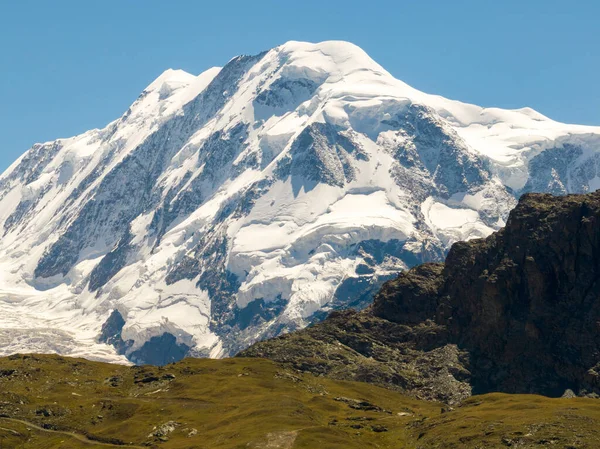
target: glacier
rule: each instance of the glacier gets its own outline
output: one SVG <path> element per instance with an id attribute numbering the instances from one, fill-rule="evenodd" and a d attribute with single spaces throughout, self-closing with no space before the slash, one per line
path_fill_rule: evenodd
<path id="1" fill-rule="evenodd" d="M 524 192 L 577 193 L 600 189 L 600 127 L 560 124 L 531 109 L 506 110 L 480 107 L 420 92 L 392 76 L 358 47 L 344 41 L 318 43 L 290 42 L 258 55 L 235 57 L 222 68 L 212 68 L 197 76 L 178 70 L 167 70 L 145 89 L 123 116 L 106 126 L 75 137 L 34 145 L 0 177 L 0 356 L 18 352 L 50 352 L 120 363 L 168 363 L 184 356 L 221 357 L 232 355 L 258 340 L 306 326 L 338 308 L 367 306 L 375 290 L 387 279 L 422 261 L 440 260 L 453 242 L 486 236 L 503 226 L 518 197 Z"/>

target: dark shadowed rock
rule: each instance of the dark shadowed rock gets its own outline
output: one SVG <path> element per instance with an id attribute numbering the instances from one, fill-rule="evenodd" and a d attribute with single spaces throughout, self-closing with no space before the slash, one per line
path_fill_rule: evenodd
<path id="1" fill-rule="evenodd" d="M 513 393 L 536 393 L 559 397 L 569 388 L 581 396 L 600 393 L 600 192 L 594 194 L 557 197 L 547 194 L 525 194 L 511 214 L 505 228 L 487 238 L 457 243 L 452 247 L 444 264 L 425 264 L 414 268 L 387 282 L 376 297 L 373 306 L 364 312 L 334 313 L 323 323 L 297 333 L 257 344 L 241 355 L 266 357 L 283 362 L 300 370 L 324 374 L 337 378 L 365 381 L 400 389 L 419 397 L 455 402 L 471 394 L 498 391 Z"/>
<path id="2" fill-rule="evenodd" d="M 387 282 L 380 291 L 378 295 L 378 301 L 373 304 L 372 311 L 373 315 L 382 317 L 391 321 L 407 324 L 416 324 L 435 317 L 437 305 L 436 296 L 443 282 L 442 273 L 445 265 L 438 263 L 427 263 L 411 269 L 411 276 L 400 276 L 394 280 Z"/>
<path id="3" fill-rule="evenodd" d="M 140 363 L 162 366 L 171 363 L 179 361 L 189 354 L 190 347 L 182 343 L 178 343 L 174 335 L 167 333 L 161 335 L 153 337 L 149 340 L 139 349 L 131 353 L 128 357 L 135 363 L 142 364 Z"/>
<path id="4" fill-rule="evenodd" d="M 126 321 L 118 310 L 114 310 L 103 325 L 98 341 L 104 343 L 114 346 L 119 354 L 125 355 L 136 364 L 151 364 L 160 366 L 179 361 L 189 354 L 190 347 L 182 343 L 178 343 L 176 339 L 172 334 L 166 333 L 159 336 L 154 336 L 149 340 L 140 348 L 134 351 L 131 351 L 134 341 L 130 340 L 125 341 L 122 337 L 122 331 Z M 164 379 L 174 379 L 174 376 L 170 378 L 165 377 L 173 375 L 165 375 Z"/>
<path id="5" fill-rule="evenodd" d="M 115 348 L 119 354 L 124 354 L 129 345 L 122 338 L 122 331 L 125 324 L 125 320 L 119 311 L 115 309 L 111 314 L 106 322 L 102 325 L 100 337 L 98 338 L 99 342 L 110 344 L 115 347 Z"/>

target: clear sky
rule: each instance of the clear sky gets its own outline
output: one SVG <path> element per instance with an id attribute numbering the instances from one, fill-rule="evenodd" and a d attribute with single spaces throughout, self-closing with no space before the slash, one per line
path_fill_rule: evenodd
<path id="1" fill-rule="evenodd" d="M 319 41 L 337 39 L 355 42 L 396 77 L 421 90 L 480 105 L 513 108 L 529 106 L 554 119 L 566 122 L 600 125 L 600 1 L 596 0 L 380 0 L 221 1 L 147 0 L 0 0 L 0 172 L 34 143 L 75 135 L 92 128 L 101 127 L 120 116 L 152 80 L 168 68 L 180 68 L 195 74 L 213 66 L 221 66 L 237 54 L 254 54 L 291 40 Z"/>

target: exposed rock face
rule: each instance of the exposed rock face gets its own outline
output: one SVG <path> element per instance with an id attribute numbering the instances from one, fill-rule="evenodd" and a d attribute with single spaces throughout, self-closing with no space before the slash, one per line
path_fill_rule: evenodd
<path id="1" fill-rule="evenodd" d="M 144 363 L 162 366 L 183 359 L 190 349 L 186 344 L 177 343 L 176 337 L 167 332 L 158 337 L 152 337 L 140 348 L 132 352 L 130 358 L 135 363 L 144 364 Z M 135 343 L 131 340 L 123 340 L 122 331 L 126 321 L 118 310 L 114 310 L 107 321 L 103 324 L 101 333 L 98 339 L 100 343 L 106 343 L 111 345 L 117 350 L 119 354 L 125 354 Z"/>
<path id="2" fill-rule="evenodd" d="M 444 284 L 437 294 L 438 304 L 435 321 L 448 327 L 451 339 L 471 352 L 473 363 L 473 385 L 477 391 L 537 392 L 555 396 L 570 388 L 576 391 L 595 390 L 600 386 L 597 376 L 591 372 L 600 360 L 600 203 L 600 193 L 584 196 L 554 197 L 550 195 L 526 195 L 511 215 L 505 228 L 484 241 L 455 244 L 449 253 L 444 272 Z"/>
<path id="3" fill-rule="evenodd" d="M 122 331 L 125 321 L 122 315 L 116 310 L 114 310 L 109 317 L 109 319 L 103 324 L 101 333 L 98 339 L 100 342 L 109 344 L 114 346 L 120 353 L 124 352 L 128 344 L 122 340 Z"/>
<path id="4" fill-rule="evenodd" d="M 505 228 L 487 238 L 453 244 L 445 264 L 426 264 L 416 267 L 385 284 L 367 311 L 333 315 L 323 323 L 295 334 L 260 343 L 243 352 L 243 356 L 261 356 L 288 363 L 299 369 L 327 374 L 337 378 L 352 379 L 383 384 L 405 390 L 418 396 L 454 402 L 470 394 L 497 391 L 512 393 L 537 393 L 559 397 L 569 388 L 580 395 L 600 393 L 600 193 L 557 197 L 547 194 L 525 194 L 511 213 Z"/>
<path id="5" fill-rule="evenodd" d="M 272 359 L 299 370 L 329 376 L 336 379 L 363 381 L 397 389 L 422 399 L 439 400 L 452 403 L 457 402 L 471 395 L 468 353 L 451 344 L 447 344 L 448 339 L 444 328 L 430 322 L 414 326 L 401 325 L 375 316 L 368 312 L 349 311 L 334 312 L 323 322 L 303 330 L 259 343 L 240 353 L 241 357 L 259 357 Z"/>

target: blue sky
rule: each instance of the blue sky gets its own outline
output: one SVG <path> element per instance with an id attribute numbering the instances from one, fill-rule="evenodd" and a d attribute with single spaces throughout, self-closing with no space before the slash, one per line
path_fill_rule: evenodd
<path id="1" fill-rule="evenodd" d="M 0 2 L 0 172 L 35 142 L 74 135 L 91 128 L 101 127 L 121 115 L 147 85 L 167 68 L 180 68 L 196 74 L 212 66 L 221 66 L 237 54 L 253 54 L 291 40 L 319 41 L 339 38 L 356 43 L 398 78 L 421 90 L 480 105 L 513 108 L 529 106 L 559 121 L 600 125 L 600 3 L 596 0 L 563 1 L 547 0 L 419 0 L 373 1 L 303 0 L 299 2 L 261 1 L 106 0 L 102 1 L 62 0 L 17 0 Z"/>

